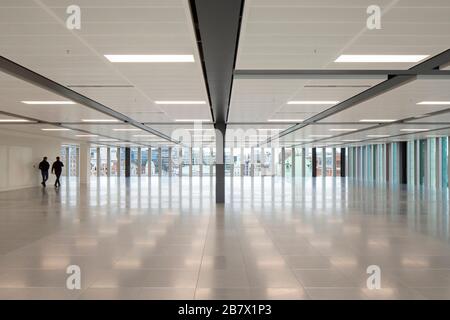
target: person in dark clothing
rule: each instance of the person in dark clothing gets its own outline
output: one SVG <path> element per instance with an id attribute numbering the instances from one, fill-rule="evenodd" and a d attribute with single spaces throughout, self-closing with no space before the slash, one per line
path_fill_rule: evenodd
<path id="1" fill-rule="evenodd" d="M 45 188 L 46 186 L 46 181 L 48 180 L 49 172 L 50 165 L 47 160 L 47 157 L 43 157 L 43 159 L 39 164 L 39 170 L 41 171 L 42 179 L 41 185 L 42 184 Z"/>
<path id="2" fill-rule="evenodd" d="M 56 176 L 55 187 L 59 187 L 61 185 L 59 180 L 62 172 L 62 167 L 64 167 L 64 164 L 60 161 L 60 157 L 56 157 L 56 161 L 52 164 L 52 174 L 53 172 Z"/>

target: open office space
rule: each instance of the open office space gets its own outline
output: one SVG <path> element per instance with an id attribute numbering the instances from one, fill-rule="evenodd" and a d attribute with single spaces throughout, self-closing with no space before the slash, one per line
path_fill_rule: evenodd
<path id="1" fill-rule="evenodd" d="M 313 1 L 303 0 L 130 0 L 126 1 L 80 0 L 0 0 L 0 243 L 0 299 L 450 299 L 449 145 L 450 123 L 450 2 L 446 0 Z M 47 156 L 49 179 L 42 185 L 46 165 L 41 164 Z M 53 186 L 60 173 L 61 186 Z M 61 162 L 51 169 L 58 156 Z"/>

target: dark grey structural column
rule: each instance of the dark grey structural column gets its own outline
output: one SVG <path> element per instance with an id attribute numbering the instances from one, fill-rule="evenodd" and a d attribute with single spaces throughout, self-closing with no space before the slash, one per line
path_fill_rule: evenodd
<path id="1" fill-rule="evenodd" d="M 216 203 L 225 203 L 225 150 L 224 152 L 225 141 L 226 125 L 223 123 L 219 123 L 215 125 L 216 131 Z"/>
<path id="2" fill-rule="evenodd" d="M 131 151 L 129 147 L 126 147 L 125 150 L 125 177 L 130 177 L 131 175 Z"/>
<path id="3" fill-rule="evenodd" d="M 340 159 L 340 175 L 341 177 L 345 177 L 346 175 L 345 169 L 346 167 L 346 150 L 345 148 L 341 148 Z"/>
<path id="4" fill-rule="evenodd" d="M 316 148 L 312 148 L 312 177 L 317 177 L 317 155 Z"/>
<path id="5" fill-rule="evenodd" d="M 402 184 L 407 184 L 407 142 L 398 142 L 399 152 L 399 158 L 398 156 L 399 161 L 398 165 L 399 171 L 399 183 Z"/>

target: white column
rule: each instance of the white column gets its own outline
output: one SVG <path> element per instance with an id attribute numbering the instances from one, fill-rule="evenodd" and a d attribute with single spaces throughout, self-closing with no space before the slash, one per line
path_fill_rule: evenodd
<path id="1" fill-rule="evenodd" d="M 332 176 L 335 177 L 336 177 L 337 173 L 336 158 L 336 148 L 332 148 Z M 343 156 L 341 153 L 341 161 L 343 161 L 342 156 Z"/>
<path id="2" fill-rule="evenodd" d="M 291 149 L 291 168 L 292 172 L 291 173 L 291 177 L 294 178 L 295 176 L 295 170 L 296 160 L 295 149 L 293 146 Z"/>
<path id="3" fill-rule="evenodd" d="M 148 162 L 147 160 L 148 171 L 147 173 L 150 178 L 152 174 L 152 149 L 153 148 L 149 147 L 147 153 L 148 151 Z"/>
<path id="4" fill-rule="evenodd" d="M 435 180 L 436 188 L 440 189 L 441 187 L 442 189 L 442 168 L 441 161 L 442 153 L 441 142 L 440 144 L 441 139 L 439 138 L 435 138 L 436 153 L 435 158 Z"/>
<path id="5" fill-rule="evenodd" d="M 302 156 L 301 171 L 301 175 L 302 177 L 306 177 L 306 148 L 302 148 L 302 153 L 301 158 Z"/>
<path id="6" fill-rule="evenodd" d="M 117 163 L 116 161 L 117 166 L 116 164 L 117 170 L 117 176 L 120 177 L 122 168 L 121 169 L 120 153 L 120 149 L 121 151 L 120 147 L 117 147 L 116 154 L 116 159 Z"/>
<path id="7" fill-rule="evenodd" d="M 90 177 L 90 146 L 87 144 L 81 144 L 79 150 L 79 167 L 80 183 L 89 183 Z"/>
<path id="8" fill-rule="evenodd" d="M 79 177 L 80 175 L 80 152 L 79 147 L 77 147 L 75 148 L 76 156 L 75 154 L 76 158 L 76 176 Z"/>

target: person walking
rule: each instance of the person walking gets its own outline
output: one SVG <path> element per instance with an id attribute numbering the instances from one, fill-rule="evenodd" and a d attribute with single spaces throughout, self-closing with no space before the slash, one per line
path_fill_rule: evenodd
<path id="1" fill-rule="evenodd" d="M 41 172 L 42 180 L 41 184 L 44 186 L 42 187 L 46 187 L 46 182 L 48 179 L 49 175 L 49 171 L 50 165 L 47 160 L 47 157 L 43 157 L 43 159 L 39 164 L 39 169 Z"/>
<path id="2" fill-rule="evenodd" d="M 61 185 L 59 180 L 62 172 L 62 167 L 64 167 L 64 166 L 63 162 L 60 161 L 60 157 L 56 157 L 56 161 L 52 163 L 52 174 L 53 172 L 56 176 L 55 187 L 59 187 Z"/>

